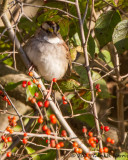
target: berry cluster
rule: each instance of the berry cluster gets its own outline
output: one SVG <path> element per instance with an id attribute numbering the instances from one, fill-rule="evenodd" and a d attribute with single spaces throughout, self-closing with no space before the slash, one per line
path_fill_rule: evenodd
<path id="1" fill-rule="evenodd" d="M 2 98 L 2 100 L 7 102 L 9 106 L 10 105 L 11 105 L 10 101 L 9 100 L 6 95 L 5 96 L 2 90 L 0 90 L 0 95 Z"/>
<path id="2" fill-rule="evenodd" d="M 100 85 L 101 84 L 96 84 L 95 89 L 96 87 L 97 92 L 101 92 Z"/>

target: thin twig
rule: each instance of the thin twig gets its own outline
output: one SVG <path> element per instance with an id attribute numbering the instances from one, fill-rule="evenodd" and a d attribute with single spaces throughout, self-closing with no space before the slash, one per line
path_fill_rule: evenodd
<path id="1" fill-rule="evenodd" d="M 11 104 L 13 108 L 17 114 L 20 120 L 23 132 L 25 132 L 24 123 L 23 125 L 22 114 L 21 116 L 15 106 L 6 92 L 1 84 L 0 85 L 0 89 L 4 92 L 4 96 L 5 94 Z"/>

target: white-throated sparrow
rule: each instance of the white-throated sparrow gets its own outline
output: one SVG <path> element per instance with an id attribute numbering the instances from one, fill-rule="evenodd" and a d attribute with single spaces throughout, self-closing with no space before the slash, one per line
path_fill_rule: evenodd
<path id="1" fill-rule="evenodd" d="M 56 78 L 57 80 L 62 79 L 62 78 L 65 74 L 71 61 L 70 58 L 70 56 L 68 48 L 66 44 L 62 38 L 59 32 L 59 26 L 57 23 L 50 21 L 45 21 L 37 31 L 35 35 L 29 39 L 27 43 L 25 44 L 24 49 L 28 57 L 32 63 L 36 66 L 38 70 L 41 75 L 45 80 L 52 81 L 53 78 Z"/>

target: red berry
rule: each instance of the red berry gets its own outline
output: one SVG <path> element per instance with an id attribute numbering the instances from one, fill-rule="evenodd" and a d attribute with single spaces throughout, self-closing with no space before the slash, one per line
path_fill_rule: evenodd
<path id="1" fill-rule="evenodd" d="M 104 129 L 105 131 L 109 131 L 110 130 L 109 126 L 105 126 Z"/>
<path id="2" fill-rule="evenodd" d="M 88 132 L 88 134 L 91 138 L 93 136 L 93 132 Z"/>
<path id="3" fill-rule="evenodd" d="M 47 99 L 44 103 L 44 107 L 47 108 L 48 108 L 49 104 L 50 104 L 48 100 Z"/>
<path id="4" fill-rule="evenodd" d="M 42 128 L 43 131 L 46 131 L 48 129 L 47 125 L 44 125 Z"/>
<path id="5" fill-rule="evenodd" d="M 115 140 L 113 139 L 111 139 L 110 143 L 113 144 L 115 143 Z"/>
<path id="6" fill-rule="evenodd" d="M 54 124 L 58 123 L 57 122 L 57 120 L 58 119 L 55 118 L 51 119 L 51 123 Z"/>
<path id="7" fill-rule="evenodd" d="M 49 118 L 52 119 L 53 119 L 57 117 L 53 114 L 51 114 Z"/>
<path id="8" fill-rule="evenodd" d="M 64 147 L 64 143 L 63 142 L 59 142 L 60 146 L 60 147 Z"/>
<path id="9" fill-rule="evenodd" d="M 50 144 L 50 146 L 54 148 L 56 145 L 56 143 L 54 139 L 51 139 Z"/>
<path id="10" fill-rule="evenodd" d="M 27 84 L 27 81 L 23 81 L 22 84 Z"/>
<path id="11" fill-rule="evenodd" d="M 111 142 L 111 138 L 109 137 L 105 140 L 107 140 L 107 142 Z"/>
<path id="12" fill-rule="evenodd" d="M 67 135 L 67 132 L 64 130 L 61 131 L 61 136 L 64 137 L 68 136 Z"/>
<path id="13" fill-rule="evenodd" d="M 28 136 L 27 135 L 26 131 L 24 134 L 24 137 Z"/>
<path id="14" fill-rule="evenodd" d="M 8 99 L 5 95 L 3 98 L 4 101 L 7 101 Z"/>
<path id="15" fill-rule="evenodd" d="M 7 154 L 7 157 L 11 157 L 11 152 L 7 152 L 6 156 Z"/>
<path id="16" fill-rule="evenodd" d="M 43 118 L 40 116 L 38 120 L 38 123 L 42 124 L 43 122 Z"/>
<path id="17" fill-rule="evenodd" d="M 79 148 L 75 147 L 77 148 L 74 148 L 74 152 L 77 153 L 79 152 Z"/>
<path id="18" fill-rule="evenodd" d="M 104 126 L 103 126 L 100 127 L 102 131 L 104 128 Z"/>
<path id="19" fill-rule="evenodd" d="M 35 79 L 33 79 L 33 83 L 38 84 L 38 81 Z"/>
<path id="20" fill-rule="evenodd" d="M 26 84 L 22 84 L 22 87 L 25 88 L 26 88 L 27 85 Z"/>
<path id="21" fill-rule="evenodd" d="M 98 89 L 97 92 L 101 92 L 101 89 Z"/>
<path id="22" fill-rule="evenodd" d="M 36 96 L 34 97 L 36 97 L 40 96 L 39 95 L 38 91 L 37 93 L 36 91 L 34 95 Z"/>
<path id="23" fill-rule="evenodd" d="M 103 153 L 104 151 L 103 147 L 102 149 L 101 147 L 99 150 L 100 153 Z"/>
<path id="24" fill-rule="evenodd" d="M 87 128 L 85 127 L 83 127 L 82 132 L 85 133 L 87 132 Z"/>
<path id="25" fill-rule="evenodd" d="M 77 149 L 79 149 L 78 152 L 80 154 L 84 151 L 80 148 Z"/>
<path id="26" fill-rule="evenodd" d="M 37 87 L 40 88 L 41 88 L 41 84 L 38 84 Z"/>
<path id="27" fill-rule="evenodd" d="M 9 125 L 6 129 L 7 131 L 11 131 L 9 130 L 11 129 Z"/>
<path id="28" fill-rule="evenodd" d="M 31 76 L 33 76 L 33 72 L 29 72 L 29 76 L 33 77 Z"/>
<path id="29" fill-rule="evenodd" d="M 33 83 L 30 81 L 29 80 L 27 84 L 30 85 Z"/>
<path id="30" fill-rule="evenodd" d="M 78 143 L 77 142 L 73 142 L 73 144 L 72 144 L 74 148 L 77 147 L 78 147 Z"/>
<path id="31" fill-rule="evenodd" d="M 53 78 L 53 82 L 57 82 L 57 79 L 55 78 Z"/>
<path id="32" fill-rule="evenodd" d="M 3 95 L 3 91 L 1 89 L 0 91 L 0 95 Z"/>
<path id="33" fill-rule="evenodd" d="M 27 144 L 27 142 L 28 142 L 26 138 L 23 138 L 22 142 L 24 143 L 22 144 Z"/>
<path id="34" fill-rule="evenodd" d="M 95 88 L 98 90 L 99 88 L 100 90 L 100 84 L 96 84 Z"/>
<path id="35" fill-rule="evenodd" d="M 36 101 L 35 97 L 34 99 L 33 97 L 31 100 L 31 103 L 35 103 Z"/>
<path id="36" fill-rule="evenodd" d="M 64 97 L 63 95 L 62 100 L 65 101 L 66 99 L 65 95 Z"/>
<path id="37" fill-rule="evenodd" d="M 9 132 L 11 134 L 14 132 L 13 129 L 10 129 Z"/>
<path id="38" fill-rule="evenodd" d="M 9 137 L 7 138 L 8 142 L 12 142 L 12 137 Z"/>
<path id="39" fill-rule="evenodd" d="M 31 101 L 32 99 L 32 97 L 28 97 L 28 101 Z"/>
<path id="40" fill-rule="evenodd" d="M 95 143 L 91 143 L 91 146 L 94 148 L 96 148 L 96 144 Z"/>
<path id="41" fill-rule="evenodd" d="M 3 140 L 6 138 L 3 134 L 1 137 L 2 141 Z"/>
<path id="42" fill-rule="evenodd" d="M 48 135 L 52 134 L 51 133 L 51 130 L 49 129 L 48 129 L 44 132 Z"/>
<path id="43" fill-rule="evenodd" d="M 47 144 L 49 140 L 47 138 L 46 142 Z"/>
<path id="44" fill-rule="evenodd" d="M 63 101 L 63 104 L 66 105 L 67 103 L 67 101 Z"/>
<path id="45" fill-rule="evenodd" d="M 40 101 L 37 103 L 39 107 L 42 107 L 43 105 L 44 104 Z"/>
<path id="46" fill-rule="evenodd" d="M 60 144 L 58 144 L 60 143 L 56 144 L 56 149 L 60 149 Z"/>
<path id="47" fill-rule="evenodd" d="M 93 142 L 94 144 L 94 142 L 93 138 L 89 138 L 88 143 L 89 141 L 90 146 Z"/>
<path id="48" fill-rule="evenodd" d="M 103 148 L 104 152 L 104 153 L 108 153 L 108 148 L 106 147 Z"/>
<path id="49" fill-rule="evenodd" d="M 8 141 L 7 137 L 6 139 L 5 137 L 4 142 L 7 143 Z"/>

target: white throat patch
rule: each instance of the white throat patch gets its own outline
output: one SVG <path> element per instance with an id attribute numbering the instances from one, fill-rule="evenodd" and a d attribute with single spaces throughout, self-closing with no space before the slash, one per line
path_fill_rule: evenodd
<path id="1" fill-rule="evenodd" d="M 45 40 L 50 43 L 55 44 L 61 43 L 61 39 L 57 37 L 53 38 L 49 38 L 46 36 L 44 36 L 44 40 Z"/>

